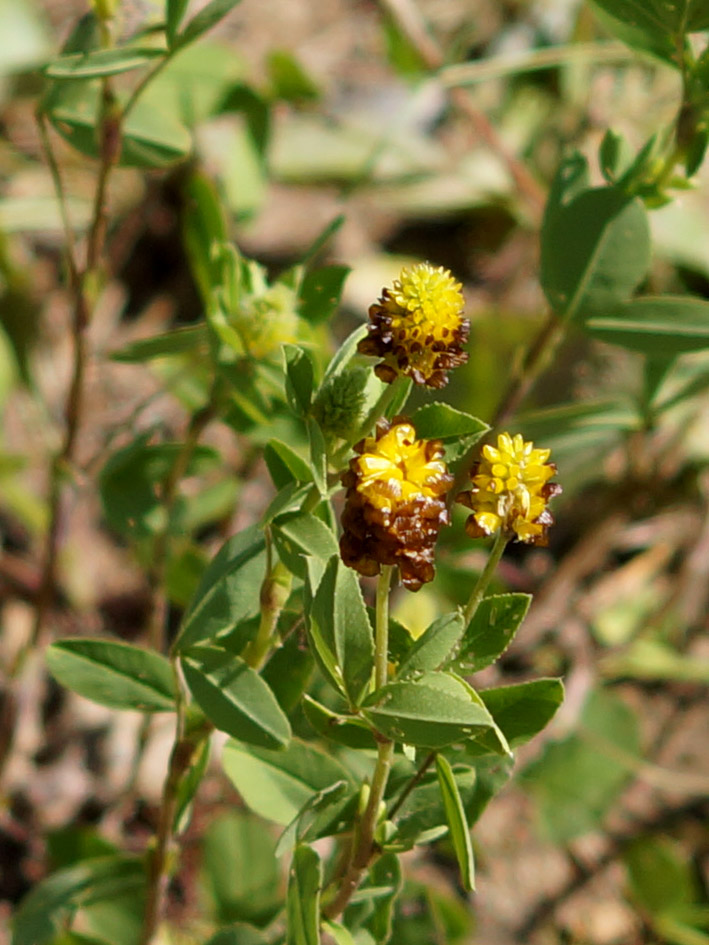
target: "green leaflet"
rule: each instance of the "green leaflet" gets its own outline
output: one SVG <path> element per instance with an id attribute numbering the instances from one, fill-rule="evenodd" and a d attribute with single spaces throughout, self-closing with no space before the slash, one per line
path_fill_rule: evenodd
<path id="1" fill-rule="evenodd" d="M 46 651 L 47 665 L 54 678 L 64 686 L 99 704 L 118 709 L 130 709 L 147 712 L 173 711 L 175 707 L 175 685 L 173 673 L 168 661 L 157 653 L 121 642 L 80 638 L 68 638 L 52 644 Z"/>
<path id="2" fill-rule="evenodd" d="M 182 665 L 186 682 L 195 699 L 209 720 L 219 729 L 244 742 L 267 748 L 277 748 L 286 746 L 291 736 L 290 725 L 271 690 L 261 676 L 239 657 L 219 648 L 210 646 L 196 646 L 182 654 Z"/>

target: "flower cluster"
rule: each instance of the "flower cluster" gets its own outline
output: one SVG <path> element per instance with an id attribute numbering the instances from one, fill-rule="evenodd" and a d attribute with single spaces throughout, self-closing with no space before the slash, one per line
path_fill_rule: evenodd
<path id="1" fill-rule="evenodd" d="M 375 437 L 365 438 L 354 447 L 356 453 L 341 481 L 347 489 L 345 506 L 342 517 L 343 534 L 339 544 L 343 561 L 363 575 L 378 575 L 382 565 L 398 565 L 404 587 L 415 591 L 434 578 L 434 546 L 441 527 L 450 521 L 444 498 L 454 481 L 444 462 L 442 443 L 437 440 L 417 440 L 413 425 L 403 418 L 395 418 L 391 424 L 384 420 L 379 422 Z"/>
<path id="2" fill-rule="evenodd" d="M 369 336 L 360 342 L 358 349 L 360 353 L 383 358 L 374 371 L 382 381 L 390 383 L 402 375 L 410 377 L 417 384 L 439 389 L 448 383 L 447 371 L 464 363 L 469 357 L 461 348 L 468 341 L 469 321 L 462 316 L 464 303 L 460 284 L 456 282 L 448 270 L 425 263 L 403 269 L 391 288 L 384 288 L 380 300 L 369 308 Z"/>
<path id="3" fill-rule="evenodd" d="M 529 544 L 542 545 L 547 544 L 547 530 L 554 520 L 547 507 L 548 500 L 561 492 L 561 486 L 549 481 L 556 472 L 556 465 L 547 462 L 551 451 L 547 449 L 535 449 L 532 442 L 526 441 L 518 434 L 513 437 L 506 433 L 498 435 L 497 446 L 484 445 L 481 459 L 471 471 L 473 488 L 459 495 L 456 500 L 474 511 L 466 523 L 466 530 L 472 538 L 489 536 L 501 529 L 506 536 Z"/>

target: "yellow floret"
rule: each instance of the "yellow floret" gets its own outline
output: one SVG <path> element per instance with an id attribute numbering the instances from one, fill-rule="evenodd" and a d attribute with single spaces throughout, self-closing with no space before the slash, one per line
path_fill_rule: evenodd
<path id="1" fill-rule="evenodd" d="M 355 461 L 360 477 L 355 488 L 379 509 L 390 508 L 393 504 L 406 502 L 417 496 L 426 497 L 438 496 L 448 488 L 449 482 L 446 465 L 440 457 L 442 451 L 438 451 L 429 459 L 430 449 L 427 441 L 417 440 L 414 426 L 408 423 L 397 423 L 379 439 L 371 437 L 364 441 L 362 455 Z"/>
<path id="2" fill-rule="evenodd" d="M 418 339 L 422 342 L 431 335 L 435 341 L 445 341 L 459 327 L 464 304 L 460 283 L 456 282 L 450 272 L 441 266 L 434 267 L 428 263 L 421 263 L 401 270 L 399 279 L 395 280 L 389 292 L 390 301 L 386 306 L 393 315 L 392 329 L 406 328 L 412 341 Z"/>
<path id="3" fill-rule="evenodd" d="M 547 508 L 548 499 L 561 491 L 559 486 L 549 482 L 557 470 L 553 463 L 548 463 L 550 449 L 535 449 L 532 442 L 526 441 L 518 434 L 513 437 L 506 433 L 498 435 L 497 446 L 485 445 L 482 450 L 482 458 L 471 474 L 473 489 L 460 495 L 459 501 L 473 510 L 466 527 L 472 536 L 491 535 L 501 529 L 520 541 L 532 543 L 544 541 L 548 527 L 552 520 Z"/>

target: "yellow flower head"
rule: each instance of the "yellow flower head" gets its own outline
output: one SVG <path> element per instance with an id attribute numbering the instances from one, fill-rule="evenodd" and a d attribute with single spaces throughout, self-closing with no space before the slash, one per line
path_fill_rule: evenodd
<path id="1" fill-rule="evenodd" d="M 409 376 L 418 384 L 440 389 L 447 384 L 449 370 L 467 361 L 468 355 L 461 348 L 468 341 L 469 323 L 463 316 L 464 303 L 460 283 L 456 282 L 448 270 L 424 262 L 403 269 L 391 288 L 384 288 L 380 300 L 369 308 L 369 336 L 360 343 L 358 349 L 361 353 L 383 358 L 374 370 L 380 379 L 390 384 L 399 375 Z"/>
<path id="2" fill-rule="evenodd" d="M 532 442 L 526 441 L 518 434 L 513 437 L 506 433 L 498 435 L 497 446 L 484 445 L 482 458 L 471 471 L 473 488 L 459 495 L 456 500 L 474 511 L 466 523 L 466 532 L 474 538 L 492 535 L 500 529 L 510 538 L 536 545 L 547 544 L 547 528 L 553 523 L 553 518 L 547 508 L 548 499 L 561 492 L 561 486 L 549 481 L 556 474 L 556 466 L 549 462 L 550 449 L 535 449 Z"/>
<path id="3" fill-rule="evenodd" d="M 376 437 L 367 437 L 354 447 L 356 454 L 341 480 L 347 488 L 345 508 L 342 517 L 343 534 L 340 543 L 341 556 L 346 564 L 364 575 L 378 574 L 382 565 L 398 565 L 403 583 L 410 590 L 417 590 L 434 577 L 434 547 L 440 528 L 450 521 L 444 498 L 453 481 L 444 461 L 442 443 L 436 440 L 417 440 L 413 425 L 403 418 L 395 418 L 390 426 L 386 421 L 379 421 Z"/>

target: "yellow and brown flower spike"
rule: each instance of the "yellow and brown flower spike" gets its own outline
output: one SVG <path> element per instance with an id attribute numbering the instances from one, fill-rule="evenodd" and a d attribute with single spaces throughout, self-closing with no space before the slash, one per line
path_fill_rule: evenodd
<path id="1" fill-rule="evenodd" d="M 562 491 L 560 485 L 549 482 L 556 472 L 556 466 L 549 462 L 550 449 L 535 449 L 532 442 L 524 440 L 520 433 L 513 437 L 506 433 L 498 435 L 497 446 L 483 445 L 481 460 L 471 469 L 472 489 L 459 494 L 456 501 L 473 510 L 466 523 L 466 530 L 471 537 L 476 538 L 489 536 L 501 529 L 507 538 L 537 545 L 547 545 L 547 530 L 554 520 L 547 507 L 548 500 Z"/>
<path id="2" fill-rule="evenodd" d="M 382 565 L 398 565 L 404 587 L 414 591 L 434 578 L 434 547 L 441 527 L 451 522 L 444 498 L 454 481 L 443 459 L 443 448 L 440 440 L 418 440 L 413 426 L 406 418 L 396 417 L 390 425 L 385 419 L 378 423 L 375 437 L 365 438 L 353 447 L 356 452 L 341 480 L 347 491 L 342 520 L 343 533 L 340 542 L 341 557 L 346 564 L 366 576 L 378 575 Z"/>
<path id="3" fill-rule="evenodd" d="M 369 335 L 357 346 L 360 353 L 382 358 L 374 371 L 383 382 L 391 383 L 399 376 L 408 376 L 417 384 L 439 389 L 448 383 L 448 371 L 466 362 L 469 356 L 462 350 L 469 337 L 469 321 L 463 317 L 464 301 L 460 285 L 446 269 L 425 262 L 403 269 L 391 288 L 384 288 L 380 300 L 369 308 Z"/>

